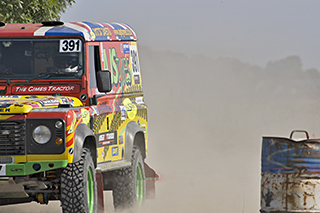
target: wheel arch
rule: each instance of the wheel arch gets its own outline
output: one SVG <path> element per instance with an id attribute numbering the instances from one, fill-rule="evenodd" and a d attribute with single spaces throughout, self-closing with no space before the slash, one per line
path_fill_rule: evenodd
<path id="1" fill-rule="evenodd" d="M 146 149 L 145 138 L 144 133 L 142 129 L 136 122 L 132 121 L 127 124 L 126 132 L 125 151 L 125 158 L 127 161 L 131 161 L 131 157 L 133 148 L 134 145 L 138 146 L 141 152 L 141 154 L 144 160 L 146 157 Z"/>
<path id="2" fill-rule="evenodd" d="M 97 166 L 97 158 L 96 143 L 96 139 L 94 135 L 92 130 L 86 125 L 84 124 L 80 124 L 77 128 L 75 133 L 74 140 L 74 155 L 73 162 L 77 162 L 81 157 L 82 148 L 85 147 L 89 149 L 90 150 L 95 167 Z"/>

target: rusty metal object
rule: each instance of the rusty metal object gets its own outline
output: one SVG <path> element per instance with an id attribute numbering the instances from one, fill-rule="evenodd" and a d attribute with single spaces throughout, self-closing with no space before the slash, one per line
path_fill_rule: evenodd
<path id="1" fill-rule="evenodd" d="M 283 213 L 290 212 L 320 212 L 320 140 L 312 139 L 297 141 L 291 139 L 275 137 L 263 137 L 262 150 L 262 158 L 261 189 L 261 207 L 260 212 L 279 212 Z M 306 136 L 308 139 L 308 135 L 306 132 Z M 290 137 L 292 138 L 292 133 Z"/>

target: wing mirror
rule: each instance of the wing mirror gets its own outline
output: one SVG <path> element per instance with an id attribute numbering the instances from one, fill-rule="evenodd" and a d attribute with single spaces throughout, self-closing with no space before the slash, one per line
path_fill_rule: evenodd
<path id="1" fill-rule="evenodd" d="M 97 84 L 99 92 L 110 92 L 112 89 L 111 79 L 111 75 L 110 71 L 106 70 L 100 70 L 102 71 L 98 71 L 97 76 Z"/>

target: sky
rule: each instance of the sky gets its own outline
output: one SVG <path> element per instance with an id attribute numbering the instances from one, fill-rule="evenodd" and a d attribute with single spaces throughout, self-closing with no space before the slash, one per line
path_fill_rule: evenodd
<path id="1" fill-rule="evenodd" d="M 244 62 L 265 67 L 268 62 L 282 59 L 293 55 L 300 56 L 304 69 L 315 68 L 320 69 L 320 62 L 318 58 L 320 54 L 320 31 L 319 14 L 320 1 L 311 0 L 307 1 L 291 0 L 200 0 L 196 1 L 186 0 L 182 1 L 172 0 L 168 1 L 136 0 L 109 1 L 105 0 L 76 0 L 76 3 L 61 16 L 61 20 L 68 21 L 124 22 L 133 27 L 137 34 L 140 45 L 145 45 L 157 50 L 180 52 L 190 56 L 201 54 L 215 58 L 224 57 L 237 58 Z"/>

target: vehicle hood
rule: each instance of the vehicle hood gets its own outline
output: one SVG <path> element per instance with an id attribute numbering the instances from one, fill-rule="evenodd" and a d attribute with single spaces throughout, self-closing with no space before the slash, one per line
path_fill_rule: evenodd
<path id="1" fill-rule="evenodd" d="M 62 104 L 66 105 L 70 105 L 74 107 L 82 106 L 82 102 L 78 99 L 73 97 L 59 96 L 37 96 L 31 95 L 33 96 L 0 96 L 0 114 L 22 114 L 29 113 L 32 109 L 37 108 L 56 108 L 60 105 Z"/>

